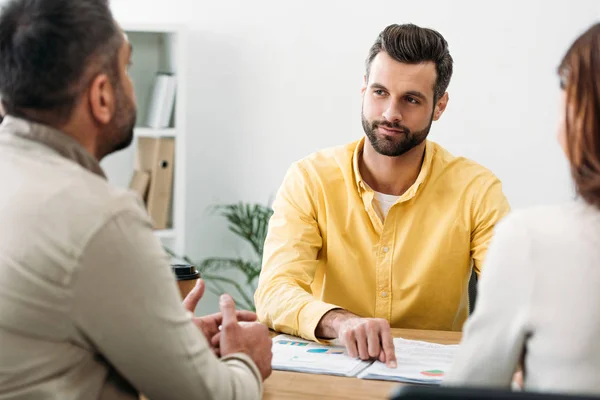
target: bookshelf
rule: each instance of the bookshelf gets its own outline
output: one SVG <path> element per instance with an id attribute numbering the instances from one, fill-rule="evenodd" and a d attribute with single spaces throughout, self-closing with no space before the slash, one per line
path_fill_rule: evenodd
<path id="1" fill-rule="evenodd" d="M 135 137 L 171 137 L 176 138 L 177 129 L 173 128 L 167 128 L 159 129 L 143 127 L 136 127 L 134 131 Z"/>
<path id="2" fill-rule="evenodd" d="M 186 212 L 186 107 L 186 50 L 187 36 L 184 28 L 176 25 L 156 24 L 134 24 L 120 21 L 121 27 L 126 33 L 133 47 L 132 60 L 133 64 L 129 72 L 133 81 L 137 104 L 137 125 L 134 130 L 134 141 L 130 147 L 107 157 L 102 162 L 102 166 L 106 173 L 110 182 L 122 187 L 128 187 L 133 175 L 138 138 L 144 137 L 157 138 L 175 138 L 175 144 L 172 195 L 169 214 L 171 222 L 167 229 L 154 231 L 163 244 L 178 254 L 185 254 Z M 168 127 L 159 129 L 150 128 L 145 126 L 155 75 L 160 72 L 173 73 L 177 78 L 177 86 L 173 114 Z"/>

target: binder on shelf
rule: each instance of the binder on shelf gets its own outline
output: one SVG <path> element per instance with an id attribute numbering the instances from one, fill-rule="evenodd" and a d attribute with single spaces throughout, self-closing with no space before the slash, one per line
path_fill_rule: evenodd
<path id="1" fill-rule="evenodd" d="M 145 202 L 147 198 L 148 189 L 150 181 L 150 173 L 147 171 L 136 170 L 134 170 L 132 178 L 130 183 L 129 188 L 139 195 L 140 198 Z"/>
<path id="2" fill-rule="evenodd" d="M 174 138 L 162 138 L 140 137 L 137 142 L 137 149 L 135 170 L 148 172 L 149 178 L 149 183 L 147 193 L 145 200 L 147 210 L 153 222 L 154 229 L 165 229 L 169 228 L 172 197 L 173 179 L 175 142 Z"/>
<path id="3" fill-rule="evenodd" d="M 174 107 L 176 88 L 176 76 L 169 73 L 158 73 L 155 78 L 153 89 L 149 104 L 146 123 L 147 127 L 159 129 L 168 127 L 170 122 Z"/>

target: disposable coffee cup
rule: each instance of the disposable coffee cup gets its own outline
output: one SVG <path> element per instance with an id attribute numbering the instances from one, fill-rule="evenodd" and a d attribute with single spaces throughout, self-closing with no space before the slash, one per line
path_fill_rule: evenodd
<path id="1" fill-rule="evenodd" d="M 171 266 L 174 274 L 177 281 L 180 292 L 182 299 L 184 299 L 194 287 L 200 277 L 200 273 L 198 271 L 195 266 L 188 264 L 173 264 Z"/>

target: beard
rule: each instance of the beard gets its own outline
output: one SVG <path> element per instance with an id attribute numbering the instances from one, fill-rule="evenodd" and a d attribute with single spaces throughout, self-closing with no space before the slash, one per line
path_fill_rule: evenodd
<path id="1" fill-rule="evenodd" d="M 124 92 L 121 85 L 119 84 L 116 89 L 116 96 L 115 105 L 116 107 L 115 116 L 109 128 L 110 130 L 111 142 L 108 154 L 116 152 L 126 148 L 132 143 L 134 135 L 134 131 L 137 115 L 136 107 L 134 103 Z"/>
<path id="2" fill-rule="evenodd" d="M 384 120 L 374 121 L 368 121 L 363 113 L 361 115 L 362 125 L 366 135 L 375 151 L 382 155 L 392 157 L 397 157 L 402 155 L 419 145 L 427 138 L 433 121 L 433 112 L 425 129 L 418 131 L 412 131 L 407 127 L 397 122 L 389 122 Z M 383 135 L 378 133 L 377 129 L 379 126 L 404 131 L 393 135 Z"/>

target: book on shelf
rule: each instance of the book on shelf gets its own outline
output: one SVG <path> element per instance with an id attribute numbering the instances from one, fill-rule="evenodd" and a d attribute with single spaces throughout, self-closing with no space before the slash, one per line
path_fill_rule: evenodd
<path id="1" fill-rule="evenodd" d="M 176 91 L 176 86 L 177 80 L 174 74 L 161 72 L 156 74 L 147 112 L 146 125 L 148 128 L 160 129 L 169 127 L 174 107 Z"/>

